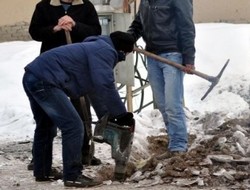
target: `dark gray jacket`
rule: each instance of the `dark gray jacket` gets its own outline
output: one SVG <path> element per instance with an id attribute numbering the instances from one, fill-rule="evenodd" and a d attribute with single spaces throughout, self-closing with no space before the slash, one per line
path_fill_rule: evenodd
<path id="1" fill-rule="evenodd" d="M 193 7 L 192 0 L 141 0 L 139 10 L 134 20 L 129 28 L 128 32 L 132 34 L 137 41 L 142 36 L 146 44 L 146 50 L 157 54 L 169 52 L 181 52 L 183 56 L 183 64 L 194 64 L 195 50 L 194 44 L 195 34 L 195 27 L 193 21 Z"/>

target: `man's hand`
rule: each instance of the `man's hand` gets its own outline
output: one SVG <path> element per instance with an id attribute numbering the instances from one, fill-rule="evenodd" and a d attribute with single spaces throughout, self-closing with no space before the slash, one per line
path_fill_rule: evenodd
<path id="1" fill-rule="evenodd" d="M 75 22 L 70 16 L 66 15 L 62 17 L 58 20 L 58 25 L 60 26 L 65 30 L 71 31 L 72 29 L 76 24 Z"/>
<path id="2" fill-rule="evenodd" d="M 65 24 L 61 26 L 63 30 L 68 31 L 72 31 L 72 25 L 70 24 Z"/>
<path id="3" fill-rule="evenodd" d="M 56 32 L 61 31 L 63 28 L 61 26 L 57 25 L 55 27 L 54 25 L 53 31 Z"/>
<path id="4" fill-rule="evenodd" d="M 192 71 L 193 70 L 195 70 L 195 66 L 192 64 L 187 64 L 186 63 L 185 68 L 183 71 L 188 74 L 193 74 Z"/>
<path id="5" fill-rule="evenodd" d="M 72 29 L 76 24 L 75 22 L 70 16 L 66 15 L 62 17 L 58 20 L 58 23 L 55 27 L 54 25 L 53 31 L 56 32 L 63 30 L 68 31 L 72 31 Z"/>

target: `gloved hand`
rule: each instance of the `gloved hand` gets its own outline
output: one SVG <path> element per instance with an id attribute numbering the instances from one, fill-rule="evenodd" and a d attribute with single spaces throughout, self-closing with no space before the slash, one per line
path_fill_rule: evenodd
<path id="1" fill-rule="evenodd" d="M 131 127 L 135 125 L 135 121 L 133 117 L 133 113 L 129 112 L 126 112 L 126 113 L 110 118 L 109 121 L 117 124 L 123 126 L 121 125 L 131 126 Z"/>

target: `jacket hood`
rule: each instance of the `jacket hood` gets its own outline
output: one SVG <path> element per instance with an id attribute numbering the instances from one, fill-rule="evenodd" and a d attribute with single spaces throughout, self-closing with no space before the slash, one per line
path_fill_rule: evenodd
<path id="1" fill-rule="evenodd" d="M 100 39 L 104 41 L 110 45 L 111 47 L 115 49 L 114 45 L 110 37 L 106 35 L 101 35 L 97 36 L 93 36 L 87 37 L 84 41 L 84 42 L 88 42 L 93 41 L 100 40 Z"/>
<path id="2" fill-rule="evenodd" d="M 98 36 L 91 36 L 86 38 L 83 42 L 89 42 L 93 41 L 102 40 L 107 43 L 107 44 L 113 48 L 116 53 L 116 58 L 117 56 L 116 60 L 116 64 L 121 61 L 123 61 L 123 59 L 121 59 L 119 54 L 115 48 L 115 47 L 110 37 L 111 36 L 105 35 L 100 35 Z"/>
<path id="3" fill-rule="evenodd" d="M 51 5 L 56 6 L 61 6 L 61 4 L 60 0 L 51 0 L 50 3 Z M 84 4 L 83 0 L 74 0 L 72 3 L 72 5 L 77 5 Z"/>

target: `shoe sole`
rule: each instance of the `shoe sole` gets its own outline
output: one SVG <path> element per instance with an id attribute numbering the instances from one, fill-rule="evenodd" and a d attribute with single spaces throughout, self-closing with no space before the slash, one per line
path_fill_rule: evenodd
<path id="1" fill-rule="evenodd" d="M 48 178 L 50 179 L 35 179 L 36 182 L 53 182 L 55 180 Z"/>
<path id="2" fill-rule="evenodd" d="M 77 187 L 82 188 L 87 187 L 85 188 L 89 187 L 98 186 L 102 185 L 102 183 L 93 184 L 89 185 L 83 185 L 83 184 L 79 182 L 80 183 L 74 182 L 64 182 L 64 186 L 69 187 Z"/>
<path id="3" fill-rule="evenodd" d="M 185 154 L 187 153 L 185 152 L 178 151 L 174 152 L 168 152 L 167 154 L 163 155 L 156 156 L 156 159 L 159 160 L 170 159 L 168 158 L 178 157 L 179 156 L 180 157 L 184 155 Z"/>

